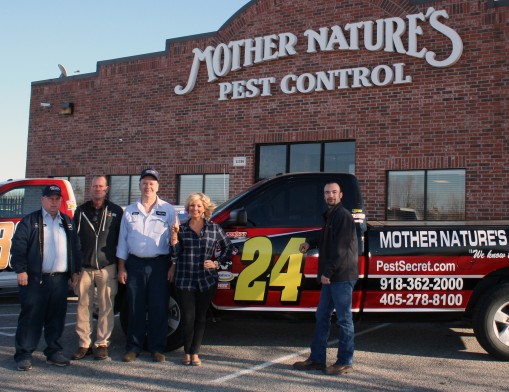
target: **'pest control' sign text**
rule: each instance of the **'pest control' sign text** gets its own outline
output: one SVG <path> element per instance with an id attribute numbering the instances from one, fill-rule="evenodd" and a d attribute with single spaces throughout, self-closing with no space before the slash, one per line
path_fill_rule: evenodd
<path id="1" fill-rule="evenodd" d="M 460 59 L 463 49 L 463 43 L 457 32 L 443 22 L 449 17 L 445 10 L 438 11 L 431 7 L 424 13 L 407 15 L 405 19 L 397 17 L 352 23 L 343 26 L 322 27 L 317 30 L 309 29 L 305 31 L 300 39 L 306 40 L 306 53 L 327 52 L 341 50 L 356 51 L 360 50 L 394 52 L 425 60 L 430 65 L 438 68 L 451 66 Z M 252 98 L 272 95 L 272 86 L 277 85 L 284 94 L 320 92 L 340 89 L 379 86 L 393 84 L 412 83 L 412 76 L 405 75 L 404 62 L 390 65 L 383 64 L 370 68 L 364 67 L 335 69 L 308 73 L 286 75 L 279 80 L 272 76 L 218 83 L 219 89 L 219 100 Z M 175 87 L 175 94 L 182 95 L 190 93 L 195 88 L 200 64 L 205 63 L 209 82 L 214 82 L 230 73 L 264 62 L 297 55 L 296 45 L 299 39 L 294 33 L 287 32 L 248 39 L 238 40 L 207 47 L 204 51 L 198 48 L 193 49 L 194 59 L 186 86 L 179 85 Z M 451 51 L 438 60 L 435 52 L 429 48 L 419 46 L 419 37 L 425 35 L 421 27 L 425 23 L 451 41 Z"/>

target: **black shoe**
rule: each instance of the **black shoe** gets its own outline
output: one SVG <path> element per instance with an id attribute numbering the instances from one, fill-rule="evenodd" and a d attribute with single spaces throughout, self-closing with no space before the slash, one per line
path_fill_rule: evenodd
<path id="1" fill-rule="evenodd" d="M 346 365 L 334 364 L 332 365 L 327 367 L 323 370 L 325 374 L 330 375 L 341 375 L 346 374 L 352 371 L 353 369 L 354 368 L 350 365 Z"/>
<path id="2" fill-rule="evenodd" d="M 306 359 L 308 360 L 293 363 L 293 368 L 297 370 L 324 370 L 325 368 L 325 363 L 315 362 L 310 359 Z"/>
<path id="3" fill-rule="evenodd" d="M 87 355 L 93 354 L 92 353 L 92 349 L 89 347 L 79 347 L 77 351 L 71 357 L 72 360 L 79 360 L 83 358 Z"/>
<path id="4" fill-rule="evenodd" d="M 71 361 L 60 352 L 58 352 L 47 358 L 46 363 L 61 367 L 69 366 Z"/>
<path id="5" fill-rule="evenodd" d="M 32 369 L 32 363 L 30 359 L 26 359 L 22 360 L 21 359 L 18 363 L 17 361 L 17 370 L 20 371 L 28 371 Z"/>

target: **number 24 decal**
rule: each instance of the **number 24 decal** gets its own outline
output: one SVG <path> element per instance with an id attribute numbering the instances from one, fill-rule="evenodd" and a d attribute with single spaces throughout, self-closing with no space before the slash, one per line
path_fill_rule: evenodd
<path id="1" fill-rule="evenodd" d="M 270 272 L 270 280 L 257 280 L 269 271 L 272 259 L 272 243 L 270 239 L 266 237 L 255 237 L 248 240 L 244 245 L 241 261 L 246 262 L 251 262 L 239 275 L 237 280 L 234 300 L 263 302 L 266 298 L 267 292 L 267 286 L 275 288 L 283 288 L 281 295 L 281 301 L 292 302 L 296 302 L 298 298 L 299 288 L 301 284 L 303 275 L 301 271 L 303 256 L 299 250 L 299 245 L 305 241 L 305 238 L 291 238 Z"/>

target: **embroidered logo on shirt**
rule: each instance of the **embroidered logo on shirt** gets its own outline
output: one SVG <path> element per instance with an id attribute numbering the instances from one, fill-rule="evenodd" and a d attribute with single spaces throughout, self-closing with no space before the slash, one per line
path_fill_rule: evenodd
<path id="1" fill-rule="evenodd" d="M 166 212 L 164 211 L 156 211 L 156 215 L 165 216 L 166 216 Z"/>
<path id="2" fill-rule="evenodd" d="M 133 217 L 135 215 L 139 215 L 139 212 L 132 212 Z"/>

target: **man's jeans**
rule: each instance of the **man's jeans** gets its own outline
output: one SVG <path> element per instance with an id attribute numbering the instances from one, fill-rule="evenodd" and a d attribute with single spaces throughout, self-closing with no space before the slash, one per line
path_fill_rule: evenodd
<path id="1" fill-rule="evenodd" d="M 334 309 L 336 309 L 337 324 L 339 329 L 339 341 L 337 359 L 337 364 L 344 365 L 352 365 L 353 361 L 354 347 L 354 328 L 351 310 L 353 288 L 357 280 L 352 281 L 334 282 L 328 285 L 322 285 L 319 304 L 316 313 L 316 324 L 314 337 L 311 346 L 311 352 L 310 359 L 315 362 L 326 364 L 326 354 L 327 344 L 330 333 L 331 319 Z"/>

